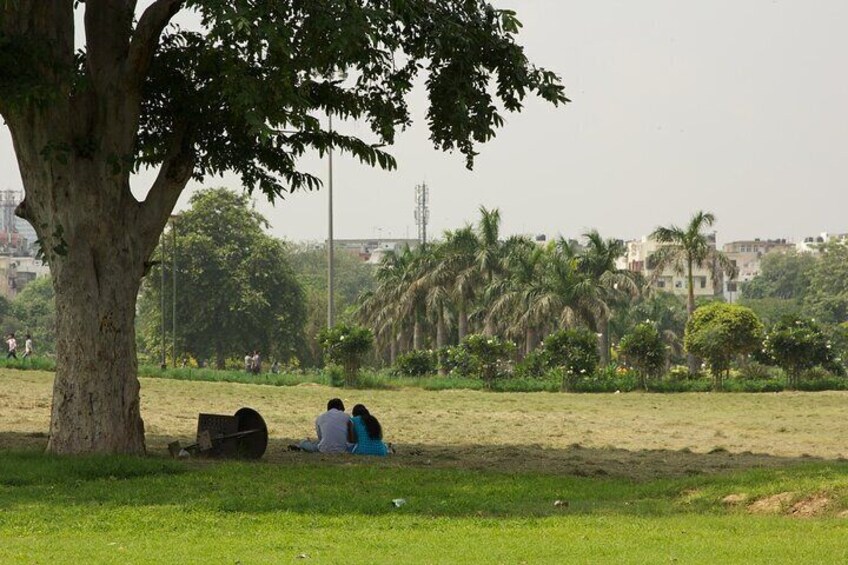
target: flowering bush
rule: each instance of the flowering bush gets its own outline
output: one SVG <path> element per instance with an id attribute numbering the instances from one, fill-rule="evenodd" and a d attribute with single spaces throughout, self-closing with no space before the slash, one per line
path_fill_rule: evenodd
<path id="1" fill-rule="evenodd" d="M 439 367 L 445 372 L 456 376 L 465 377 L 472 377 L 479 376 L 480 370 L 480 364 L 478 359 L 471 355 L 469 351 L 460 345 L 456 346 L 449 346 L 438 349 L 436 353 Z"/>
<path id="2" fill-rule="evenodd" d="M 473 334 L 465 337 L 460 346 L 472 359 L 477 371 L 476 376 L 483 379 L 487 387 L 490 387 L 499 374 L 506 372 L 507 361 L 509 357 L 515 350 L 515 346 L 512 342 L 498 338 L 477 334 Z"/>
<path id="3" fill-rule="evenodd" d="M 631 332 L 624 336 L 620 343 L 620 352 L 628 362 L 638 373 L 640 387 L 647 391 L 647 379 L 658 375 L 665 366 L 666 358 L 666 347 L 655 325 L 645 322 L 636 325 Z"/>
<path id="4" fill-rule="evenodd" d="M 544 341 L 544 348 L 548 366 L 559 370 L 562 374 L 562 390 L 573 390 L 577 379 L 586 376 L 591 376 L 595 371 L 599 362 L 597 335 L 585 329 L 570 329 L 555 332 L 547 336 Z"/>
<path id="5" fill-rule="evenodd" d="M 435 373 L 437 368 L 437 361 L 436 354 L 430 350 L 414 350 L 402 355 L 398 356 L 395 362 L 394 373 L 405 376 L 421 376 Z"/>
<path id="6" fill-rule="evenodd" d="M 318 335 L 318 340 L 324 351 L 327 358 L 330 362 L 341 366 L 344 372 L 345 384 L 349 386 L 355 386 L 363 357 L 368 354 L 373 346 L 373 335 L 369 329 L 358 326 L 353 326 L 341 323 L 331 328 L 321 330 Z"/>
<path id="7" fill-rule="evenodd" d="M 838 375 L 844 374 L 844 369 L 841 365 L 841 361 L 832 350 L 832 345 L 819 326 L 813 320 L 804 320 L 790 317 L 779 322 L 772 327 L 763 342 L 763 354 L 774 364 L 782 368 L 787 374 L 789 389 L 797 389 L 803 372 L 818 366 L 822 367 Z"/>

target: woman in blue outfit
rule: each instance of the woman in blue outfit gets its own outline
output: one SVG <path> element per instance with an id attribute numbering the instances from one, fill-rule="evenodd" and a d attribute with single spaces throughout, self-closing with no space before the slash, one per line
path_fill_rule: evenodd
<path id="1" fill-rule="evenodd" d="M 352 408 L 352 417 L 348 427 L 348 441 L 352 444 L 351 453 L 359 455 L 385 456 L 389 454 L 386 444 L 382 440 L 382 430 L 379 421 L 373 416 L 372 416 L 364 405 L 358 404 Z"/>

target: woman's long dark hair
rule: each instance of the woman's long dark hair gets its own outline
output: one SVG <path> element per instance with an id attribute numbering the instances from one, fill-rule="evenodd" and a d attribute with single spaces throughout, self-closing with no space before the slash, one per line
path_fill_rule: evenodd
<path id="1" fill-rule="evenodd" d="M 361 418 L 367 433 L 371 440 L 382 440 L 382 429 L 380 423 L 375 417 L 371 415 L 367 408 L 361 404 L 356 404 L 352 410 L 352 416 Z"/>

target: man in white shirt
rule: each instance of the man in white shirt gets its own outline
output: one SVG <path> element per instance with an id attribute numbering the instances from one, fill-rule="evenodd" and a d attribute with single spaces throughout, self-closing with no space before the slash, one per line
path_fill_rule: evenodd
<path id="1" fill-rule="evenodd" d="M 349 416 L 344 412 L 345 408 L 341 399 L 335 398 L 328 402 L 327 411 L 316 418 L 317 441 L 304 440 L 297 445 L 291 447 L 309 452 L 332 453 L 346 453 L 348 449 L 347 434 Z"/>
<path id="2" fill-rule="evenodd" d="M 6 341 L 8 349 L 7 358 L 12 358 L 17 359 L 16 352 L 17 342 L 15 338 L 15 333 L 10 333 Z"/>
<path id="3" fill-rule="evenodd" d="M 33 353 L 33 344 L 32 339 L 30 334 L 26 334 L 25 339 L 25 352 L 23 356 L 24 359 L 29 358 Z"/>

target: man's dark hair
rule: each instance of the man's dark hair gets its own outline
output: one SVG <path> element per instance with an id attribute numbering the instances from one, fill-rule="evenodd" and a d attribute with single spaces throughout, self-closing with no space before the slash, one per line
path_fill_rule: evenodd
<path id="1" fill-rule="evenodd" d="M 336 409 L 343 412 L 345 409 L 344 405 L 341 399 L 335 398 L 329 401 L 327 405 L 327 410 Z"/>

